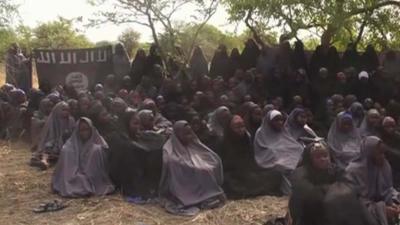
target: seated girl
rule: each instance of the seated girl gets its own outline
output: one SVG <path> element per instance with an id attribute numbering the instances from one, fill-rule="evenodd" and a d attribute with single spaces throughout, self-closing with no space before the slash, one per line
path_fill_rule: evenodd
<path id="1" fill-rule="evenodd" d="M 69 112 L 69 105 L 63 101 L 56 104 L 48 118 L 43 128 L 37 150 L 33 154 L 31 161 L 31 166 L 36 166 L 42 169 L 47 169 L 51 164 L 49 163 L 54 163 L 57 161 L 59 153 L 62 147 L 71 134 L 75 126 L 74 120 Z"/>
<path id="2" fill-rule="evenodd" d="M 265 170 L 258 166 L 255 160 L 254 155 L 253 144 L 250 135 L 245 126 L 244 120 L 239 116 L 235 115 L 230 122 L 229 126 L 225 130 L 224 138 L 220 147 L 220 156 L 223 164 L 224 174 L 224 190 L 228 197 L 234 199 L 238 199 L 269 194 L 274 195 L 279 193 L 280 181 L 280 174 L 272 171 Z"/>
<path id="3" fill-rule="evenodd" d="M 392 178 L 392 170 L 385 156 L 386 147 L 382 140 L 374 136 L 367 136 L 362 142 L 360 150 L 360 156 L 346 168 L 347 178 L 349 182 L 358 192 L 361 199 L 371 216 L 373 216 L 377 224 L 385 225 L 394 224 L 393 222 L 398 218 L 400 211 L 398 193 L 393 187 Z"/>
<path id="4" fill-rule="evenodd" d="M 344 171 L 336 168 L 331 163 L 329 151 L 327 147 L 322 143 L 312 143 L 305 148 L 302 161 L 300 167 L 295 170 L 292 176 L 293 191 L 289 203 L 290 214 L 294 224 L 303 225 L 319 225 L 326 224 L 323 208 L 324 208 L 324 199 L 330 185 L 336 182 L 344 175 Z"/>
<path id="5" fill-rule="evenodd" d="M 221 160 L 215 153 L 199 141 L 189 125 L 187 121 L 179 121 L 174 124 L 172 135 L 163 147 L 163 170 L 160 185 L 160 196 L 163 200 L 164 206 L 168 212 L 180 215 L 194 215 L 201 209 L 208 209 L 217 207 L 223 204 L 225 200 L 224 192 L 221 186 L 223 182 L 223 173 Z"/>
<path id="6" fill-rule="evenodd" d="M 357 129 L 354 124 L 354 122 L 351 114 L 344 112 L 337 114 L 337 117 L 331 126 L 328 134 L 327 141 L 329 147 L 332 152 L 332 157 L 335 162 L 340 168 L 345 168 L 353 160 L 358 157 L 360 148 L 361 138 Z"/>
<path id="7" fill-rule="evenodd" d="M 307 115 L 305 110 L 301 108 L 295 108 L 290 114 L 285 124 L 285 128 L 289 133 L 295 140 L 299 141 L 299 138 L 304 137 L 316 138 L 317 134 L 307 125 Z"/>
<path id="8" fill-rule="evenodd" d="M 297 166 L 303 152 L 303 146 L 294 139 L 284 128 L 284 118 L 281 112 L 272 109 L 265 117 L 261 126 L 256 133 L 254 142 L 255 158 L 257 163 L 260 167 L 280 173 L 283 179 L 281 190 L 283 194 L 290 194 L 290 183 L 288 178 L 293 171 Z"/>
<path id="9" fill-rule="evenodd" d="M 37 149 L 38 143 L 40 136 L 41 132 L 52 109 L 54 105 L 53 104 L 48 98 L 45 98 L 41 100 L 39 105 L 39 109 L 33 113 L 33 115 L 31 119 L 31 133 L 32 151 L 36 151 Z"/>
<path id="10" fill-rule="evenodd" d="M 90 119 L 82 117 L 78 122 L 71 136 L 61 149 L 60 156 L 53 175 L 52 182 L 52 188 L 55 192 L 64 197 L 80 197 L 93 195 L 100 196 L 112 193 L 114 191 L 114 187 L 108 176 L 107 167 L 107 153 L 108 145 L 100 135 L 97 130 L 93 125 Z"/>

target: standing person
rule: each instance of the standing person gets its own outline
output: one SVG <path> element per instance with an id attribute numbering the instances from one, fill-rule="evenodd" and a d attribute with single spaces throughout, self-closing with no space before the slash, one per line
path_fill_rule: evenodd
<path id="1" fill-rule="evenodd" d="M 208 75 L 208 63 L 206 59 L 200 46 L 197 46 L 194 50 L 192 56 L 190 60 L 190 68 L 191 74 L 193 79 L 196 80 L 201 77 L 204 76 Z"/>
<path id="2" fill-rule="evenodd" d="M 116 77 L 117 81 L 117 83 L 120 83 L 122 81 L 123 77 L 129 75 L 130 69 L 130 60 L 125 48 L 122 43 L 119 43 L 115 45 L 115 53 L 113 56 L 113 61 L 114 73 Z"/>
<path id="3" fill-rule="evenodd" d="M 215 78 L 219 76 L 226 77 L 228 77 L 229 69 L 229 57 L 228 55 L 226 46 L 221 44 L 216 50 L 211 62 L 209 74 L 211 78 Z"/>
<path id="4" fill-rule="evenodd" d="M 28 92 L 32 85 L 27 83 L 30 79 L 26 76 L 30 76 L 29 71 L 31 70 L 28 68 L 29 62 L 30 60 L 25 57 L 22 53 L 17 43 L 13 43 L 15 44 L 12 44 L 7 53 L 6 58 L 6 83 L 12 84 L 17 87 L 19 87 Z"/>
<path id="5" fill-rule="evenodd" d="M 132 61 L 130 75 L 133 87 L 135 88 L 141 81 L 143 76 L 145 75 L 146 69 L 146 53 L 143 49 L 139 49 L 136 53 L 135 59 Z"/>
<path id="6" fill-rule="evenodd" d="M 217 154 L 201 143 L 186 121 L 179 121 L 174 124 L 172 135 L 163 147 L 163 170 L 160 185 L 160 195 L 163 199 L 164 206 L 168 212 L 180 215 L 193 215 L 198 213 L 200 209 L 211 209 L 221 206 L 225 201 L 225 197 L 224 192 L 221 186 L 223 182 L 223 173 L 221 160 Z"/>
<path id="7" fill-rule="evenodd" d="M 64 197 L 84 197 L 92 195 L 100 196 L 112 193 L 114 191 L 114 187 L 108 175 L 107 166 L 107 153 L 108 145 L 93 125 L 90 119 L 83 117 L 79 119 L 79 120 L 71 136 L 62 148 L 60 152 L 60 157 L 54 172 L 52 182 L 52 188 L 55 192 Z"/>
<path id="8" fill-rule="evenodd" d="M 362 201 L 369 212 L 380 225 L 387 225 L 392 224 L 398 218 L 400 211 L 398 193 L 393 187 L 392 172 L 391 168 L 385 156 L 386 147 L 383 143 L 382 140 L 374 136 L 369 136 L 363 140 L 360 149 L 360 156 L 346 168 L 347 174 L 347 178 L 350 184 L 357 190 Z"/>

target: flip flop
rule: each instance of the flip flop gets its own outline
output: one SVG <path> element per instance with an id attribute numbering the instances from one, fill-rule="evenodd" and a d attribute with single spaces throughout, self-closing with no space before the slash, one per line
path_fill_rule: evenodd
<path id="1" fill-rule="evenodd" d="M 33 212 L 37 213 L 52 212 L 59 211 L 67 207 L 68 206 L 62 203 L 62 202 L 58 200 L 54 200 L 53 202 L 45 203 L 40 204 L 38 208 L 33 209 Z"/>

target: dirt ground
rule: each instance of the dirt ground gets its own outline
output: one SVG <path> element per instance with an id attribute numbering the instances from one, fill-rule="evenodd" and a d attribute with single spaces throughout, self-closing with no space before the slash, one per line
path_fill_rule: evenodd
<path id="1" fill-rule="evenodd" d="M 115 225 L 125 224 L 140 225 L 225 225 L 261 225 L 270 217 L 284 215 L 287 202 L 285 198 L 263 197 L 255 199 L 229 202 L 222 208 L 204 212 L 194 217 L 179 217 L 170 215 L 157 205 L 138 206 L 124 202 L 119 194 L 98 198 L 74 199 L 64 199 L 69 207 L 59 212 L 36 214 L 32 212 L 32 208 L 43 202 L 59 199 L 59 197 L 51 193 L 50 184 L 52 170 L 42 172 L 28 166 L 27 162 L 31 154 L 26 144 L 13 144 L 0 141 L 0 224 L 5 225 L 28 224 L 38 224 L 43 225 L 48 224 L 67 225 L 84 224 L 90 225 L 94 224 Z"/>

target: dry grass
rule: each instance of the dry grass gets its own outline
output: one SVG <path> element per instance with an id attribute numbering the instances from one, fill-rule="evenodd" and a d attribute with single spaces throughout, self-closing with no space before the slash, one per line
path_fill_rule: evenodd
<path id="1" fill-rule="evenodd" d="M 40 172 L 28 166 L 27 163 L 30 157 L 30 153 L 27 146 L 22 144 L 12 144 L 4 142 L 0 142 L 0 217 L 2 225 L 27 224 L 49 224 L 66 225 L 79 224 L 90 225 L 95 224 L 114 225 L 121 224 L 144 225 L 225 225 L 260 225 L 272 216 L 284 214 L 287 203 L 285 199 L 270 197 L 262 197 L 255 199 L 229 202 L 222 208 L 210 211 L 203 212 L 197 216 L 192 218 L 172 216 L 156 205 L 137 206 L 124 202 L 119 194 L 114 195 L 102 198 L 94 198 L 67 200 L 69 207 L 61 211 L 52 213 L 40 214 L 34 214 L 31 209 L 44 201 L 52 200 L 59 197 L 50 192 L 50 182 L 52 171 Z"/>

